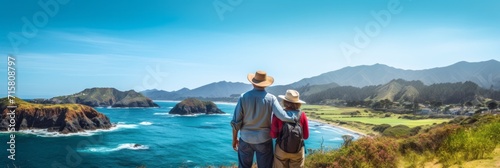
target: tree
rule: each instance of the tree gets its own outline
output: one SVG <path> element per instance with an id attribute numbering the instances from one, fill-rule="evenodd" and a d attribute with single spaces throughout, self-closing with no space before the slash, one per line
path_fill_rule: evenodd
<path id="1" fill-rule="evenodd" d="M 465 103 L 465 106 L 469 109 L 471 107 L 473 107 L 473 103 L 470 101 L 469 101 Z"/>
<path id="2" fill-rule="evenodd" d="M 493 110 L 497 108 L 498 107 L 498 103 L 495 101 L 491 101 L 487 103 L 488 108 L 489 110 Z"/>
<path id="3" fill-rule="evenodd" d="M 354 138 L 353 136 L 349 135 L 342 135 L 342 137 L 344 141 L 345 142 L 341 145 L 345 147 L 350 145 L 352 141 Z"/>
<path id="4" fill-rule="evenodd" d="M 372 130 L 382 133 L 383 133 L 386 129 L 391 127 L 391 125 L 387 124 L 380 124 L 382 125 L 378 125 L 372 128 Z"/>

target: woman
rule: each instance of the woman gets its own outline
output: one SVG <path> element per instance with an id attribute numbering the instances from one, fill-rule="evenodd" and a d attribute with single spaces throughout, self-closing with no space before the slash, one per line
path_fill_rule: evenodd
<path id="1" fill-rule="evenodd" d="M 299 99 L 300 95 L 296 90 L 287 90 L 286 95 L 278 95 L 279 98 L 283 99 L 283 105 L 285 110 L 290 117 L 294 116 L 299 119 L 300 127 L 301 125 L 302 131 L 303 139 L 307 139 L 309 136 L 309 131 L 307 118 L 305 113 L 300 111 L 300 105 L 306 103 Z M 273 167 L 276 168 L 293 167 L 291 168 L 300 167 L 304 167 L 305 150 L 303 145 L 300 145 L 298 152 L 293 153 L 289 153 L 280 148 L 279 140 L 277 140 L 275 151 L 275 155 L 273 163 Z M 283 122 L 275 116 L 273 114 L 272 121 L 271 131 L 270 133 L 272 138 L 276 138 L 280 139 L 280 135 L 282 132 Z M 300 117 L 298 116 L 300 113 Z"/>

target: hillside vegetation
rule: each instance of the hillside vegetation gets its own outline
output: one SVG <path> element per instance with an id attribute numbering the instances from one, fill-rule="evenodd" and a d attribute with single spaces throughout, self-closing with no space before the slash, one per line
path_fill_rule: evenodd
<path id="1" fill-rule="evenodd" d="M 304 96 L 304 100 L 313 104 L 328 104 L 332 100 L 355 101 L 367 101 L 374 102 L 382 100 L 387 100 L 393 102 L 423 102 L 427 101 L 432 102 L 439 102 L 443 104 L 457 104 L 469 102 L 479 102 L 478 98 L 490 98 L 496 100 L 500 100 L 500 91 L 496 91 L 491 89 L 485 89 L 480 87 L 475 83 L 469 81 L 465 82 L 449 83 L 442 83 L 429 85 L 425 85 L 420 81 L 406 81 L 401 79 L 391 80 L 388 84 L 373 86 L 368 86 L 360 88 L 349 86 L 343 86 L 332 88 L 313 94 Z"/>
<path id="2" fill-rule="evenodd" d="M 350 143 L 347 143 L 337 150 L 329 150 L 331 151 L 319 150 L 315 151 L 306 158 L 306 167 L 364 167 L 368 168 L 373 167 L 432 167 L 434 166 L 445 167 L 465 165 L 496 165 L 499 163 L 490 163 L 498 160 L 498 155 L 494 155 L 498 149 L 500 142 L 500 116 L 488 114 L 489 115 L 477 115 L 470 117 L 459 117 L 446 123 L 436 125 L 430 128 L 418 130 L 413 133 L 409 130 L 404 131 L 404 127 L 400 127 L 393 131 L 397 136 L 390 134 L 383 134 L 382 136 L 370 137 L 365 137 Z M 487 163 L 469 162 L 480 159 L 486 160 Z"/>

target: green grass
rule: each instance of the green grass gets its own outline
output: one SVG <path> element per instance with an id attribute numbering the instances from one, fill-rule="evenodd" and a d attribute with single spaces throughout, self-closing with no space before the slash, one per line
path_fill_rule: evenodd
<path id="1" fill-rule="evenodd" d="M 392 126 L 399 125 L 405 125 L 409 127 L 423 126 L 426 125 L 433 125 L 434 123 L 439 124 L 441 123 L 450 121 L 450 119 L 427 119 L 417 120 L 399 119 L 395 117 L 384 118 L 372 117 L 374 118 L 364 117 L 356 117 L 342 118 L 338 118 L 326 116 L 321 116 L 321 118 L 334 120 L 347 121 L 355 121 L 364 123 L 369 124 L 379 125 L 382 124 L 388 124 Z"/>
<path id="2" fill-rule="evenodd" d="M 500 116 L 492 115 L 478 115 L 466 118 L 456 118 L 451 122 L 435 125 L 430 128 L 415 135 L 398 137 L 399 136 L 386 136 L 364 137 L 355 141 L 350 145 L 344 146 L 336 150 L 313 152 L 306 158 L 306 167 L 364 167 L 368 168 L 375 167 L 407 167 L 411 168 L 424 167 L 437 167 L 441 168 L 454 167 L 500 167 L 499 146 L 500 148 Z"/>
<path id="3" fill-rule="evenodd" d="M 359 111 L 363 114 L 364 112 L 362 111 L 366 110 L 366 108 L 362 108 L 348 107 L 342 108 L 330 106 L 320 105 L 305 105 L 300 108 L 304 111 L 309 112 L 313 112 L 317 114 L 330 115 L 341 115 L 341 113 L 346 112 L 352 112 Z"/>
<path id="4" fill-rule="evenodd" d="M 365 108 L 347 107 L 337 107 L 322 105 L 304 105 L 302 108 L 303 112 L 304 110 L 308 116 L 319 116 L 321 120 L 328 121 L 334 121 L 359 122 L 366 124 L 377 125 L 384 124 L 388 124 L 392 126 L 399 125 L 405 125 L 412 128 L 412 127 L 438 124 L 450 121 L 450 119 L 429 119 L 413 120 L 398 118 L 403 115 L 391 114 L 391 117 L 385 117 L 385 115 L 389 113 L 378 112 L 374 112 L 369 109 Z M 358 111 L 359 115 L 347 115 L 344 113 L 355 112 Z"/>

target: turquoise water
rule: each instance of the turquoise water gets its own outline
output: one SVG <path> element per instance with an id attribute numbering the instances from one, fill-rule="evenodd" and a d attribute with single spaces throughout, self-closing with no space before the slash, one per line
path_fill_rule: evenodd
<path id="1" fill-rule="evenodd" d="M 16 134 L 16 161 L 12 162 L 7 158 L 7 145 L 3 145 L 1 165 L 12 164 L 22 167 L 135 167 L 143 165 L 149 167 L 192 167 L 214 165 L 230 165 L 237 162 L 237 154 L 232 150 L 231 143 L 232 135 L 230 123 L 235 104 L 218 103 L 219 108 L 228 114 L 222 115 L 208 115 L 186 116 L 169 115 L 168 112 L 177 102 L 155 101 L 161 108 L 96 108 L 100 112 L 106 114 L 117 126 L 111 130 L 90 132 L 68 135 L 61 135 L 53 133 L 48 133 L 42 130 L 26 131 Z M 306 142 L 306 148 L 319 148 L 323 138 L 325 147 L 337 148 L 342 142 L 341 136 L 345 134 L 353 134 L 344 130 L 327 126 L 310 121 L 310 137 Z M 7 143 L 9 134 L 0 133 L 0 142 Z M 134 144 L 142 144 L 135 147 Z"/>

